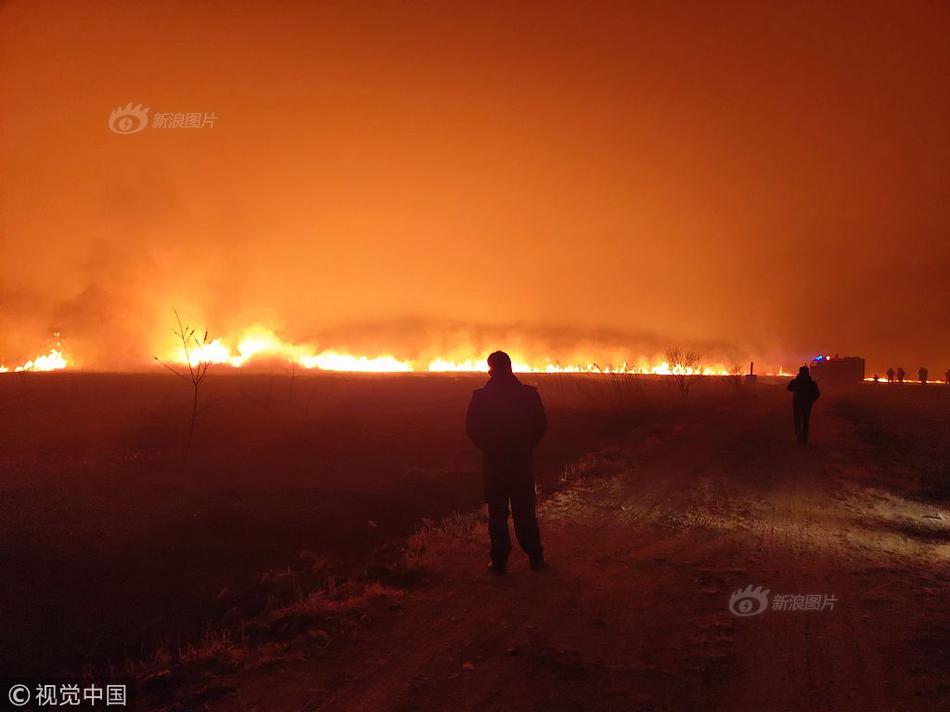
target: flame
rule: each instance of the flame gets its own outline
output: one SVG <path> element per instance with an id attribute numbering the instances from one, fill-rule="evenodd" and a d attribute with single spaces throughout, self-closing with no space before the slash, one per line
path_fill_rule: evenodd
<path id="1" fill-rule="evenodd" d="M 549 373 L 638 374 L 667 375 L 700 375 L 715 376 L 730 375 L 730 370 L 722 366 L 697 368 L 673 366 L 664 361 L 652 365 L 645 361 L 631 367 L 626 361 L 616 366 L 609 365 L 602 367 L 595 363 L 564 365 L 546 360 L 544 365 L 531 365 L 524 359 L 512 357 L 512 369 L 518 373 Z M 453 361 L 438 357 L 430 362 L 426 370 L 430 372 L 487 372 L 487 353 L 477 359 L 467 359 L 463 361 Z"/>
<path id="2" fill-rule="evenodd" d="M 399 360 L 391 356 L 382 356 L 372 357 L 348 355 L 329 350 L 310 357 L 301 358 L 301 364 L 307 368 L 317 368 L 322 370 L 360 372 L 411 372 L 413 369 L 410 363 Z"/>
<path id="3" fill-rule="evenodd" d="M 397 373 L 422 372 L 439 373 L 460 372 L 486 372 L 488 351 L 475 355 L 463 355 L 460 359 L 438 356 L 425 360 L 406 360 L 387 353 L 374 355 L 356 354 L 330 349 L 319 351 L 307 344 L 296 344 L 285 341 L 273 331 L 261 326 L 254 326 L 244 331 L 238 339 L 229 341 L 220 338 L 189 348 L 187 355 L 180 344 L 167 350 L 165 360 L 181 364 L 209 363 L 241 367 L 256 358 L 280 359 L 307 368 L 327 371 Z M 697 369 L 671 365 L 658 357 L 652 360 L 644 358 L 633 364 L 624 361 L 619 364 L 602 366 L 595 362 L 563 363 L 546 358 L 539 361 L 514 353 L 512 357 L 513 369 L 517 373 L 610 374 L 695 375 L 720 376 L 730 375 L 730 369 L 723 365 L 705 366 Z"/>
<path id="4" fill-rule="evenodd" d="M 187 353 L 180 343 L 169 343 L 161 352 L 161 361 L 180 365 L 206 363 L 240 368 L 255 360 L 278 360 L 307 369 L 326 371 L 372 373 L 410 373 L 414 372 L 447 373 L 487 372 L 487 352 L 456 350 L 450 356 L 442 355 L 416 359 L 399 358 L 391 353 L 357 354 L 335 349 L 316 349 L 312 344 L 287 342 L 267 327 L 256 325 L 239 333 L 237 338 L 215 338 L 207 342 L 190 344 Z M 660 356 L 608 364 L 581 360 L 565 363 L 549 358 L 531 358 L 522 353 L 511 352 L 513 370 L 518 373 L 545 374 L 617 374 L 730 376 L 736 371 L 723 364 L 713 364 L 694 369 L 670 364 Z M 56 346 L 47 354 L 41 355 L 14 368 L 15 372 L 61 370 L 75 365 L 64 356 L 57 335 Z M 8 368 L 0 366 L 0 374 L 10 372 Z M 785 372 L 781 367 L 776 371 L 780 376 Z"/>
<path id="5" fill-rule="evenodd" d="M 58 348 L 51 348 L 48 354 L 40 355 L 14 368 L 12 372 L 47 371 L 61 370 L 66 368 L 68 364 L 64 356 Z M 8 373 L 9 369 L 0 365 L 0 373 Z"/>
<path id="6" fill-rule="evenodd" d="M 863 378 L 865 382 L 873 382 L 885 384 L 891 382 L 884 376 L 878 376 L 876 377 L 872 376 Z M 918 377 L 908 378 L 905 376 L 904 380 L 899 383 L 905 385 L 921 384 Z M 927 384 L 946 384 L 948 381 L 936 379 L 929 379 L 924 382 Z M 896 379 L 892 383 L 898 383 Z"/>
<path id="7" fill-rule="evenodd" d="M 200 363 L 225 364 L 236 368 L 242 366 L 256 356 L 282 359 L 309 369 L 348 372 L 410 372 L 414 369 L 409 362 L 401 361 L 390 355 L 375 356 L 353 355 L 332 350 L 317 352 L 305 345 L 290 344 L 282 340 L 272 330 L 256 326 L 245 331 L 233 350 L 218 338 L 190 349 L 186 355 L 182 346 L 174 350 L 169 360 L 182 364 L 196 365 Z"/>

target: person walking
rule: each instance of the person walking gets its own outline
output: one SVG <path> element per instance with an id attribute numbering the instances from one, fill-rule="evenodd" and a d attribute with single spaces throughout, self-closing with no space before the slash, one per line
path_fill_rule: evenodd
<path id="1" fill-rule="evenodd" d="M 797 376 L 789 382 L 787 388 L 793 395 L 793 418 L 796 437 L 799 444 L 808 444 L 811 410 L 814 403 L 820 396 L 818 384 L 811 378 L 808 366 L 801 366 Z"/>

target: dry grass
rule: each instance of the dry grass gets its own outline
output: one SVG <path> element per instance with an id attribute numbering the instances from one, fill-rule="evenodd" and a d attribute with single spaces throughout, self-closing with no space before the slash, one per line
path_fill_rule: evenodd
<path id="1" fill-rule="evenodd" d="M 427 519 L 422 519 L 422 526 L 407 540 L 404 556 L 408 568 L 421 568 L 448 551 L 462 545 L 486 544 L 487 540 L 487 522 L 484 507 L 480 509 L 466 514 L 456 512 L 438 521 Z"/>
<path id="2" fill-rule="evenodd" d="M 339 585 L 333 577 L 328 577 L 322 587 L 308 593 L 298 591 L 294 602 L 240 622 L 235 632 L 224 629 L 209 629 L 199 641 L 178 648 L 162 645 L 149 659 L 127 662 L 125 672 L 138 680 L 142 689 L 148 693 L 163 695 L 170 685 L 181 691 L 176 696 L 202 695 L 207 693 L 205 681 L 208 674 L 225 675 L 245 672 L 268 665 L 302 659 L 307 646 L 325 647 L 342 631 L 367 619 L 366 612 L 370 607 L 405 595 L 404 591 L 375 582 L 364 583 L 349 581 Z"/>
<path id="3" fill-rule="evenodd" d="M 616 463 L 604 453 L 599 451 L 587 454 L 566 465 L 562 471 L 560 478 L 560 483 L 567 483 L 580 478 L 599 477 L 613 474 L 616 470 Z"/>
<path id="4" fill-rule="evenodd" d="M 246 656 L 246 649 L 240 642 L 236 643 L 232 640 L 230 633 L 224 630 L 209 630 L 201 640 L 194 644 L 190 644 L 179 650 L 178 659 L 179 664 L 191 667 L 203 667 L 209 664 L 218 665 L 222 664 L 231 669 L 236 669 L 241 666 Z"/>
<path id="5" fill-rule="evenodd" d="M 403 596 L 405 592 L 400 589 L 393 588 L 377 582 L 371 582 L 346 595 L 340 595 L 337 586 L 331 582 L 325 589 L 314 591 L 301 597 L 293 603 L 273 611 L 270 615 L 270 622 L 278 622 L 289 617 L 301 615 L 316 616 L 328 613 L 348 612 L 363 609 L 368 605 L 383 599 Z"/>

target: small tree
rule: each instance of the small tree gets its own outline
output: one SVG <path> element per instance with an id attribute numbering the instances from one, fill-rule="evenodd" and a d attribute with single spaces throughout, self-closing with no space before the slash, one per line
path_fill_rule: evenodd
<path id="1" fill-rule="evenodd" d="M 666 350 L 665 355 L 675 381 L 684 399 L 688 398 L 689 391 L 692 385 L 702 377 L 702 371 L 701 367 L 702 357 L 698 352 L 672 347 Z"/>
<path id="2" fill-rule="evenodd" d="M 183 325 L 177 310 L 172 308 L 177 324 L 177 329 L 173 328 L 172 331 L 181 342 L 187 370 L 170 365 L 155 356 L 152 357 L 170 372 L 186 381 L 191 385 L 193 394 L 190 424 L 185 450 L 186 456 L 191 446 L 198 413 L 198 409 L 200 386 L 206 376 L 211 363 L 200 356 L 193 362 L 192 353 L 190 349 L 194 349 L 200 353 L 210 342 L 207 328 L 199 340 L 196 328 Z"/>

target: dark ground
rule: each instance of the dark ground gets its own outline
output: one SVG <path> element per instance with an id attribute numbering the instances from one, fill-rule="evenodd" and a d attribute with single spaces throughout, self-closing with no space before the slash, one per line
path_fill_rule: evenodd
<path id="1" fill-rule="evenodd" d="M 422 517 L 437 517 L 480 504 L 479 458 L 463 434 L 464 413 L 471 390 L 484 382 L 484 376 L 279 376 L 234 372 L 209 376 L 192 453 L 181 463 L 189 409 L 189 388 L 170 375 L 6 374 L 0 380 L 0 570 L 5 572 L 0 598 L 0 667 L 7 675 L 72 674 L 148 654 L 162 643 L 176 646 L 218 624 L 238 599 L 251 608 L 268 603 L 258 584 L 263 575 L 306 561 L 322 568 L 320 575 L 348 576 L 376 546 L 415 531 Z M 584 397 L 551 380 L 550 434 L 538 453 L 539 480 L 556 479 L 565 463 L 624 430 L 631 416 L 590 408 L 603 407 L 599 389 Z"/>
<path id="2" fill-rule="evenodd" d="M 477 458 L 461 432 L 464 407 L 480 376 L 314 377 L 291 379 L 239 373 L 212 379 L 195 449 L 184 467 L 179 457 L 188 398 L 180 383 L 162 376 L 31 375 L 0 380 L 3 411 L 0 564 L 3 568 L 1 663 L 8 674 L 95 669 L 199 641 L 200 652 L 157 658 L 158 682 L 141 698 L 154 708 L 253 710 L 349 709 L 936 710 L 950 709 L 950 388 L 867 384 L 850 393 L 827 392 L 815 408 L 812 446 L 794 446 L 787 392 L 773 382 L 739 395 L 716 378 L 697 385 L 686 406 L 663 378 L 618 382 L 598 377 L 536 377 L 549 408 L 551 430 L 539 455 L 542 530 L 552 569 L 533 576 L 516 553 L 507 579 L 485 578 L 485 526 L 476 516 L 444 528 L 428 526 L 408 541 L 415 579 L 388 585 L 354 603 L 326 586 L 363 572 L 427 518 L 479 505 Z M 752 618 L 736 618 L 726 608 L 732 590 L 758 583 L 775 593 L 836 595 L 834 611 L 769 611 Z M 201 676 L 179 673 L 187 656 L 202 660 Z M 240 631 L 226 641 L 200 636 L 205 629 Z"/>
<path id="3" fill-rule="evenodd" d="M 208 709 L 271 712 L 277 710 L 687 710 L 853 712 L 950 709 L 950 471 L 950 390 L 900 390 L 867 386 L 852 394 L 827 394 L 815 412 L 814 442 L 805 448 L 793 445 L 787 393 L 762 387 L 754 398 L 700 400 L 670 419 L 651 419 L 584 462 L 586 475 L 543 501 L 540 522 L 552 568 L 541 574 L 530 572 L 523 557 L 515 556 L 508 576 L 500 580 L 482 573 L 486 547 L 484 523 L 424 535 L 421 557 L 426 583 L 408 592 L 382 592 L 364 615 L 337 629 L 329 640 L 304 633 L 283 660 L 246 659 L 188 701 L 207 700 Z M 731 592 L 758 584 L 775 595 L 832 595 L 835 606 L 827 610 L 767 610 L 743 619 L 728 612 Z M 313 616 L 310 630 L 333 620 Z"/>

